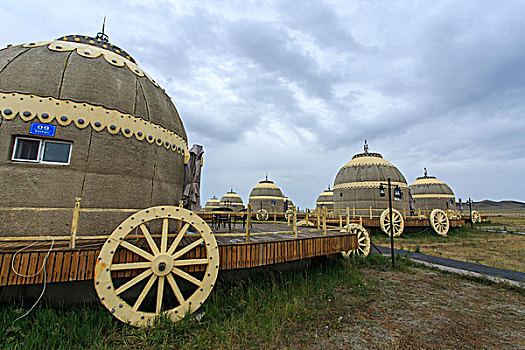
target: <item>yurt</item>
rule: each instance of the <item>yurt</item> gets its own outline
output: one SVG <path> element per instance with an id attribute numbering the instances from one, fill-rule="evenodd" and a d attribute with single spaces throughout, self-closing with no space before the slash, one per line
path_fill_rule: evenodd
<path id="1" fill-rule="evenodd" d="M 316 201 L 316 209 L 321 209 L 324 207 L 327 209 L 333 209 L 334 207 L 333 191 L 332 191 L 329 186 L 328 189 L 321 193 L 318 197 Z"/>
<path id="2" fill-rule="evenodd" d="M 213 209 L 218 208 L 220 205 L 220 201 L 214 196 L 209 200 L 207 201 L 204 207 L 205 212 L 206 211 L 209 211 Z"/>
<path id="3" fill-rule="evenodd" d="M 381 154 L 369 152 L 367 144 L 365 140 L 364 152 L 354 155 L 351 160 L 340 169 L 335 179 L 333 189 L 334 209 L 356 208 L 358 214 L 364 214 L 371 208 L 374 210 L 372 215 L 380 215 L 382 210 L 388 208 L 388 195 L 381 196 L 381 194 L 387 192 L 386 186 L 388 178 L 391 178 L 392 192 L 396 190 L 400 192 L 401 196 L 401 200 L 393 200 L 393 207 L 401 212 L 405 211 L 408 215 L 409 207 L 409 196 L 407 183 L 405 178 L 399 170 L 392 164 L 383 158 Z"/>
<path id="4" fill-rule="evenodd" d="M 0 207 L 57 208 L 61 210 L 0 211 L 0 235 L 69 235 L 76 198 L 81 200 L 81 208 L 112 208 L 141 209 L 161 204 L 177 205 L 182 196 L 184 181 L 184 165 L 189 161 L 186 132 L 180 117 L 170 98 L 154 79 L 146 73 L 126 51 L 110 42 L 103 32 L 94 37 L 70 34 L 54 40 L 9 46 L 0 50 L 0 194 Z M 77 228 L 80 234 L 110 234 L 129 213 L 112 211 L 106 212 L 88 211 L 81 213 Z"/>
<path id="5" fill-rule="evenodd" d="M 416 208 L 426 211 L 430 211 L 434 209 L 440 209 L 444 210 L 451 209 L 455 209 L 455 197 L 453 192 L 447 184 L 437 179 L 433 176 L 428 176 L 426 168 L 424 170 L 424 176 L 417 178 L 409 187 L 415 203 L 414 204 Z"/>
<path id="6" fill-rule="evenodd" d="M 233 211 L 240 211 L 245 209 L 244 205 L 241 197 L 235 192 L 232 189 L 224 195 L 221 199 L 220 202 L 220 206 L 230 207 L 231 208 L 235 210 Z"/>
<path id="7" fill-rule="evenodd" d="M 275 185 L 273 181 L 269 180 L 267 176 L 266 176 L 265 180 L 260 181 L 252 190 L 249 196 L 249 201 L 251 205 L 253 211 L 258 211 L 262 209 L 266 210 L 268 212 L 285 212 L 285 204 L 287 201 L 279 187 Z"/>

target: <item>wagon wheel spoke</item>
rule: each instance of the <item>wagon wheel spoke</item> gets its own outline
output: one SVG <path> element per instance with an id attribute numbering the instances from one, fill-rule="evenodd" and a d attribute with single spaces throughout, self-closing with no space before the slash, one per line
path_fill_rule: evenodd
<path id="1" fill-rule="evenodd" d="M 138 247 L 128 242 L 124 241 L 123 240 L 120 244 L 120 245 L 129 250 L 141 256 L 150 261 L 153 260 L 154 257 L 149 253 Z"/>
<path id="2" fill-rule="evenodd" d="M 158 255 L 160 252 L 149 231 L 147 227 L 143 224 L 142 225 L 141 223 L 140 228 L 150 247 L 154 255 Z"/>
<path id="3" fill-rule="evenodd" d="M 135 285 L 153 273 L 152 269 L 148 269 L 124 284 L 117 289 L 115 290 L 115 294 L 118 295 Z"/>
<path id="4" fill-rule="evenodd" d="M 180 250 L 173 255 L 172 254 L 173 259 L 176 259 L 181 256 L 190 251 L 197 246 L 203 242 L 205 241 L 203 240 L 205 239 L 201 238 L 190 244 L 184 248 Z"/>
<path id="5" fill-rule="evenodd" d="M 110 271 L 129 270 L 138 269 L 151 268 L 151 262 L 138 262 L 136 263 L 130 263 L 116 264 L 112 264 L 110 268 L 112 270 Z"/>
<path id="6" fill-rule="evenodd" d="M 174 241 L 170 247 L 167 253 L 170 255 L 173 255 L 178 245 L 184 236 L 190 225 L 189 224 L 185 224 L 178 233 Z"/>
<path id="7" fill-rule="evenodd" d="M 162 226 L 161 243 L 160 252 L 164 254 L 167 250 L 168 234 L 169 223 L 169 219 L 164 217 Z"/>
<path id="8" fill-rule="evenodd" d="M 172 271 L 172 272 L 180 277 L 181 277 L 198 286 L 199 288 L 202 284 L 202 281 L 199 280 L 184 271 L 177 268 L 173 268 Z"/>
<path id="9" fill-rule="evenodd" d="M 206 264 L 208 263 L 208 259 L 186 259 L 184 260 L 175 260 L 174 262 L 174 266 L 179 266 L 198 265 Z"/>
<path id="10" fill-rule="evenodd" d="M 171 273 L 167 275 L 168 284 L 169 283 L 175 296 L 180 304 L 182 305 L 185 301 L 185 300 L 172 274 Z"/>
<path id="11" fill-rule="evenodd" d="M 165 276 L 159 276 L 158 281 L 157 289 L 156 308 L 156 312 L 157 314 L 161 313 L 163 296 L 164 292 Z"/>
<path id="12" fill-rule="evenodd" d="M 132 308 L 136 312 L 140 306 L 148 293 L 152 287 L 157 277 L 157 275 L 153 274 L 148 281 L 146 285 L 140 294 Z"/>

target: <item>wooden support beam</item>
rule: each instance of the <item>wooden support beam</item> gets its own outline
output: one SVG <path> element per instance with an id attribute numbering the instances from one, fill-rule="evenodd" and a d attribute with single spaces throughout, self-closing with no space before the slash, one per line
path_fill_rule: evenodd
<path id="1" fill-rule="evenodd" d="M 78 228 L 78 223 L 80 211 L 81 200 L 80 196 L 75 199 L 75 204 L 73 214 L 71 229 L 71 237 L 69 245 L 70 250 L 71 249 L 75 249 L 76 245 L 77 232 Z"/>

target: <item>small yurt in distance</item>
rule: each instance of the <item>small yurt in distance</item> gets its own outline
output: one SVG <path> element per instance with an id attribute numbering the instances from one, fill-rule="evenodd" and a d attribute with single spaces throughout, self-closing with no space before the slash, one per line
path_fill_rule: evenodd
<path id="1" fill-rule="evenodd" d="M 285 212 L 285 204 L 287 201 L 279 187 L 275 185 L 273 181 L 269 180 L 267 176 L 266 176 L 265 180 L 260 181 L 252 190 L 249 197 L 249 201 L 251 205 L 253 211 L 258 211 L 264 209 L 269 212 Z"/>
<path id="2" fill-rule="evenodd" d="M 328 209 L 333 209 L 334 205 L 333 192 L 328 186 L 328 189 L 321 193 L 318 197 L 316 201 L 316 209 L 321 209 L 324 207 Z"/>
<path id="3" fill-rule="evenodd" d="M 335 179 L 333 189 L 334 209 L 355 208 L 359 210 L 357 214 L 363 214 L 371 208 L 385 210 L 388 206 L 388 196 L 380 197 L 380 186 L 382 185 L 386 192 L 386 184 L 389 177 L 394 190 L 397 186 L 402 194 L 401 200 L 393 200 L 393 207 L 402 213 L 405 211 L 407 215 L 409 211 L 409 193 L 406 179 L 400 171 L 392 164 L 383 158 L 381 154 L 369 152 L 367 144 L 365 140 L 364 152 L 354 155 L 351 161 L 344 165 L 339 171 Z M 380 211 L 374 211 L 372 215 L 380 215 Z"/>
<path id="4" fill-rule="evenodd" d="M 417 209 L 428 211 L 435 209 L 440 209 L 444 210 L 451 209 L 455 209 L 455 197 L 453 192 L 447 184 L 437 179 L 433 176 L 428 176 L 426 168 L 424 170 L 424 176 L 417 178 L 409 187 Z"/>
<path id="5" fill-rule="evenodd" d="M 207 201 L 204 207 L 204 210 L 207 211 L 217 208 L 220 206 L 220 201 L 214 196 L 209 200 Z"/>
<path id="6" fill-rule="evenodd" d="M 233 209 L 235 210 L 233 211 L 240 211 L 245 209 L 244 205 L 241 197 L 235 192 L 232 189 L 224 195 L 221 199 L 220 202 L 220 206 L 229 207 Z"/>

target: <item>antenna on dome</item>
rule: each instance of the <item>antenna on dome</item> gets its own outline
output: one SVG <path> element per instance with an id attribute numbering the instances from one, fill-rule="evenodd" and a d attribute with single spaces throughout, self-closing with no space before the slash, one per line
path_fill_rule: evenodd
<path id="1" fill-rule="evenodd" d="M 368 153 L 369 147 L 367 143 L 367 140 L 365 140 L 364 145 L 364 152 L 367 153 Z"/>
<path id="2" fill-rule="evenodd" d="M 328 185 L 328 190 L 330 190 L 330 185 Z"/>
<path id="3" fill-rule="evenodd" d="M 267 182 L 268 180 L 268 173 L 266 173 L 266 177 L 265 178 Z"/>
<path id="4" fill-rule="evenodd" d="M 424 171 L 424 177 L 427 177 L 427 170 L 425 166 Z"/>
<path id="5" fill-rule="evenodd" d="M 105 14 L 102 27 L 102 31 L 98 33 L 97 34 L 96 38 L 104 42 L 108 42 L 109 41 L 109 37 L 105 34 L 105 26 L 106 16 Z"/>

